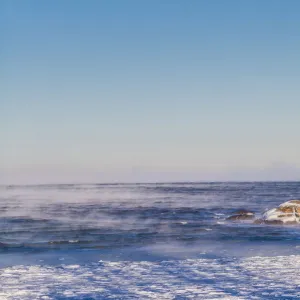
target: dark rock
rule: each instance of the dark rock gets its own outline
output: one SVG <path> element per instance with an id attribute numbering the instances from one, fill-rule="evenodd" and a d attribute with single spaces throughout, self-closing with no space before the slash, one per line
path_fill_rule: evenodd
<path id="1" fill-rule="evenodd" d="M 234 221 L 245 220 L 250 220 L 254 219 L 254 213 L 250 211 L 242 209 L 235 211 L 233 215 L 227 218 L 226 220 Z"/>
<path id="2" fill-rule="evenodd" d="M 232 221 L 247 220 L 252 220 L 254 219 L 254 215 L 250 215 L 243 214 L 239 215 L 234 215 L 227 218 L 226 220 Z"/>
<path id="3" fill-rule="evenodd" d="M 242 209 L 236 211 L 234 211 L 233 214 L 236 215 L 254 215 L 254 212 L 248 210 Z"/>
<path id="4" fill-rule="evenodd" d="M 284 223 L 283 221 L 279 220 L 263 220 L 263 223 L 269 225 L 283 225 Z"/>
<path id="5" fill-rule="evenodd" d="M 256 219 L 254 222 L 254 224 L 259 224 L 257 225 L 264 224 L 265 223 L 263 219 Z"/>

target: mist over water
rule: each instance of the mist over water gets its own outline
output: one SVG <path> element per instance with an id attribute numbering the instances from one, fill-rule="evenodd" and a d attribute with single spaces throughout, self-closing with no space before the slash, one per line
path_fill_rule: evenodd
<path id="1" fill-rule="evenodd" d="M 250 209 L 259 217 L 264 211 L 291 199 L 300 199 L 300 184 L 296 182 L 247 182 L 241 183 L 91 184 L 0 186 L 0 299 L 38 299 L 42 297 L 46 299 L 178 299 L 194 298 L 199 299 L 212 299 L 228 297 L 232 299 L 249 299 L 253 297 L 271 297 L 285 295 L 296 298 L 299 292 L 297 279 L 291 280 L 293 274 L 300 273 L 296 267 L 300 259 L 300 229 L 296 226 L 277 226 L 255 225 L 251 223 L 233 223 L 225 220 L 237 209 Z M 260 279 L 261 289 L 247 288 L 248 283 L 258 283 L 249 274 L 260 276 L 257 269 L 266 270 L 265 277 Z M 34 288 L 32 280 L 39 280 L 42 289 Z M 282 281 L 289 278 L 289 290 Z M 272 264 L 276 274 L 267 270 Z M 118 288 L 114 288 L 114 282 L 118 282 Z M 268 286 L 273 279 L 273 287 Z M 55 282 L 54 277 L 61 278 Z M 288 265 L 284 265 L 284 257 Z"/>

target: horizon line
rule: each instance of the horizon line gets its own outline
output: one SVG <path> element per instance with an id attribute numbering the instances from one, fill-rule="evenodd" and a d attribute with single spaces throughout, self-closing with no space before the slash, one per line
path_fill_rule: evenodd
<path id="1" fill-rule="evenodd" d="M 1 187 L 5 187 L 28 186 L 40 186 L 59 185 L 63 186 L 70 185 L 134 185 L 132 184 L 137 185 L 164 184 L 193 184 L 204 183 L 202 184 L 209 183 L 240 183 L 238 184 L 247 183 L 300 183 L 300 180 L 216 180 L 214 181 L 166 181 L 132 182 L 81 182 L 47 183 L 40 183 L 6 184 L 0 184 Z"/>

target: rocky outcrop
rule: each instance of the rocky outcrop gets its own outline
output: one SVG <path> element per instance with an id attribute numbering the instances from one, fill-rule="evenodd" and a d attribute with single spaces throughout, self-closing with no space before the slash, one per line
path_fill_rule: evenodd
<path id="1" fill-rule="evenodd" d="M 266 211 L 260 219 L 255 219 L 255 216 L 253 212 L 246 210 L 239 210 L 233 213 L 234 214 L 226 219 L 229 221 L 236 221 L 251 220 L 255 224 L 279 225 L 290 224 L 300 224 L 300 200 L 291 200 L 282 204 L 275 208 Z"/>
<path id="2" fill-rule="evenodd" d="M 275 222 L 279 224 L 281 223 L 286 224 L 300 224 L 300 200 L 291 200 L 282 204 L 276 208 L 269 210 L 263 214 L 263 218 L 262 218 L 265 223 L 271 223 Z"/>
<path id="3" fill-rule="evenodd" d="M 255 216 L 253 212 L 246 210 L 242 209 L 242 210 L 235 211 L 233 215 L 227 218 L 227 220 L 232 221 L 249 220 L 253 220 Z"/>

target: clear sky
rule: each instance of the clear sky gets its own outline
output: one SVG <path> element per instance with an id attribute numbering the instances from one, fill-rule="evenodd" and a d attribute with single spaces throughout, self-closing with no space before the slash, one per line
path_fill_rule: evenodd
<path id="1" fill-rule="evenodd" d="M 25 0 L 1 0 L 0 8 L 0 182 L 39 181 L 147 181 L 198 180 L 277 180 L 300 179 L 300 0 L 118 0 Z"/>

